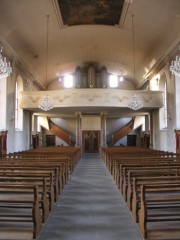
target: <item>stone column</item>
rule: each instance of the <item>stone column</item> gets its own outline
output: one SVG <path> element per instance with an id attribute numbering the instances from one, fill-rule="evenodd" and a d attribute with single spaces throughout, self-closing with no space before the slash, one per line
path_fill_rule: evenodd
<path id="1" fill-rule="evenodd" d="M 145 115 L 145 133 L 148 134 L 150 133 L 150 115 L 148 114 L 149 115 Z"/>
<path id="2" fill-rule="evenodd" d="M 81 119 L 81 112 L 75 112 L 76 120 L 76 141 L 75 146 L 77 147 L 81 147 L 82 143 L 82 134 Z"/>
<path id="3" fill-rule="evenodd" d="M 101 147 L 107 147 L 106 136 L 106 118 L 107 114 L 108 113 L 104 112 L 99 113 L 101 114 Z"/>
<path id="4" fill-rule="evenodd" d="M 153 140 L 154 135 L 153 126 L 154 128 L 153 123 L 153 113 L 151 110 L 150 115 L 150 148 L 152 148 L 153 150 L 154 146 L 153 143 L 154 145 Z"/>

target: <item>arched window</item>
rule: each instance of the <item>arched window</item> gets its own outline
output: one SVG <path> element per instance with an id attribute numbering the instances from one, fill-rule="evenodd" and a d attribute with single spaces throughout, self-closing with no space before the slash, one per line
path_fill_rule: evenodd
<path id="1" fill-rule="evenodd" d="M 7 126 L 6 125 L 6 117 L 7 101 L 7 78 L 2 78 L 4 79 L 0 79 L 0 100 L 1 110 L 0 125 L 0 131 L 3 130 L 5 130 Z"/>
<path id="2" fill-rule="evenodd" d="M 161 108 L 159 113 L 161 114 L 159 114 L 160 120 L 160 130 L 166 129 L 167 127 L 167 82 L 165 76 L 160 80 L 160 91 L 163 91 L 164 92 L 163 103 L 163 107 Z"/>
<path id="3" fill-rule="evenodd" d="M 16 81 L 15 97 L 15 130 L 18 131 L 22 131 L 23 129 L 23 111 L 19 106 L 19 92 L 23 90 L 23 83 L 22 79 L 20 75 L 18 75 Z"/>

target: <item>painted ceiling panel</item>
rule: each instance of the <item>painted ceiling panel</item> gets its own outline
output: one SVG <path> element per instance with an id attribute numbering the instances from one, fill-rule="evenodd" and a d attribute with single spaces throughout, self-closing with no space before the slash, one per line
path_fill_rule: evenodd
<path id="1" fill-rule="evenodd" d="M 115 25 L 119 24 L 119 22 L 124 2 L 124 0 L 92 0 L 86 1 L 88 0 L 58 0 L 58 2 L 63 21 L 64 25 L 72 26 L 73 25 L 93 24 L 108 25 Z"/>

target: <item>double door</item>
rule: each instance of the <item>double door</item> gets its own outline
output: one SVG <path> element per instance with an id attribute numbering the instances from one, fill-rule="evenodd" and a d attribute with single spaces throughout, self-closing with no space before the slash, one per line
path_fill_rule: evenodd
<path id="1" fill-rule="evenodd" d="M 100 140 L 100 131 L 83 131 L 82 134 L 83 151 L 83 152 L 87 152 L 92 153 L 99 152 Z"/>

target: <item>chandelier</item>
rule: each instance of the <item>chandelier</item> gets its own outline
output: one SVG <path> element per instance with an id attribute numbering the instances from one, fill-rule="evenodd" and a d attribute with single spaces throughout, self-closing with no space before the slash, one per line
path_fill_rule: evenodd
<path id="1" fill-rule="evenodd" d="M 132 97 L 130 104 L 127 106 L 133 110 L 137 110 L 143 107 L 143 103 L 141 99 L 139 97 L 137 93 L 135 93 Z M 135 79 L 135 49 L 134 34 L 134 15 L 132 15 L 132 29 L 133 45 L 133 57 L 134 73 L 134 81 Z"/>
<path id="2" fill-rule="evenodd" d="M 53 108 L 53 104 L 49 99 L 49 98 L 48 94 L 45 94 L 42 101 L 40 103 L 38 107 L 44 111 L 47 111 Z M 47 33 L 46 44 L 47 42 L 46 49 L 46 83 L 47 85 L 47 80 L 48 70 L 47 72 L 48 66 L 48 47 L 49 31 L 49 15 L 47 15 Z"/>
<path id="3" fill-rule="evenodd" d="M 10 62 L 7 62 L 6 57 L 3 57 L 2 52 L 3 48 L 1 46 L 0 55 L 0 79 L 7 77 L 12 73 L 12 69 L 10 65 Z"/>
<path id="4" fill-rule="evenodd" d="M 129 105 L 129 109 L 130 108 L 133 110 L 137 110 L 143 107 L 143 102 L 142 101 L 136 93 L 132 96 L 132 97 L 131 101 Z"/>
<path id="5" fill-rule="evenodd" d="M 45 94 L 42 101 L 40 103 L 38 107 L 44 111 L 48 111 L 53 108 L 53 103 L 49 100 L 49 96 L 46 94 Z"/>
<path id="6" fill-rule="evenodd" d="M 176 76 L 180 76 L 180 56 L 176 56 L 175 60 L 171 62 L 170 70 L 172 74 L 174 74 Z M 179 49 L 180 51 L 180 47 L 179 45 Z"/>

